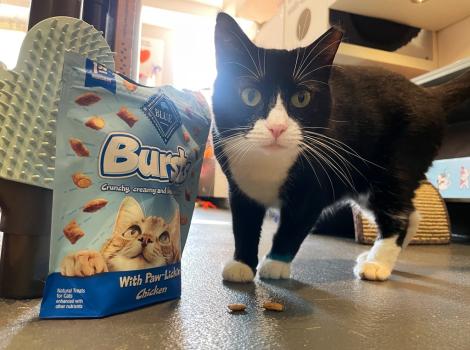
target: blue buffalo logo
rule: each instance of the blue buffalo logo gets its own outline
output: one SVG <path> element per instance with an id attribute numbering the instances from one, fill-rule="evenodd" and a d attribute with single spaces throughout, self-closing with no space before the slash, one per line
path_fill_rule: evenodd
<path id="1" fill-rule="evenodd" d="M 159 134 L 165 143 L 166 144 L 174 133 L 182 124 L 181 118 L 175 105 L 166 95 L 160 93 L 150 97 L 140 108 L 150 120 L 157 130 Z"/>

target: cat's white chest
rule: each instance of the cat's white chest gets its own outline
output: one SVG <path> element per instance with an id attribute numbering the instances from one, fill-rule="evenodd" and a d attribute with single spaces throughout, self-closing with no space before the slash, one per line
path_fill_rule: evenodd
<path id="1" fill-rule="evenodd" d="M 229 165 L 232 176 L 239 188 L 249 197 L 266 206 L 277 206 L 279 203 L 279 191 L 286 180 L 290 169 L 297 158 L 297 152 L 293 151 L 280 151 L 269 154 L 262 151 L 256 152 L 250 152 L 242 157 L 236 157 L 236 154 L 231 155 L 229 150 L 228 154 L 229 158 Z"/>

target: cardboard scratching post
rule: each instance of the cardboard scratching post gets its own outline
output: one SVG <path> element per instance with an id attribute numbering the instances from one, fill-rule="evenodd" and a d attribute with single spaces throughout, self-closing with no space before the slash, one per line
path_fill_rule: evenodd
<path id="1" fill-rule="evenodd" d="M 421 185 L 416 191 L 413 202 L 421 217 L 416 234 L 409 244 L 447 244 L 450 240 L 450 227 L 448 215 L 445 203 L 438 191 L 432 184 L 427 181 L 423 181 Z M 354 220 L 356 241 L 365 244 L 371 244 L 375 241 L 377 234 L 377 227 L 375 223 L 364 216 L 358 208 L 353 207 L 353 214 Z"/>

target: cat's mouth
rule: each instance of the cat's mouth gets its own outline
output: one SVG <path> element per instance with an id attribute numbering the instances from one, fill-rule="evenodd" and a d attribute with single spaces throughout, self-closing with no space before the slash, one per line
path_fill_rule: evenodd
<path id="1" fill-rule="evenodd" d="M 132 259 L 143 259 L 147 261 L 149 260 L 145 257 L 144 253 L 144 249 L 142 249 L 141 252 L 138 253 L 133 256 L 129 257 Z"/>
<path id="2" fill-rule="evenodd" d="M 267 150 L 274 151 L 284 149 L 288 148 L 287 147 L 279 144 L 277 143 L 272 143 L 261 147 Z"/>

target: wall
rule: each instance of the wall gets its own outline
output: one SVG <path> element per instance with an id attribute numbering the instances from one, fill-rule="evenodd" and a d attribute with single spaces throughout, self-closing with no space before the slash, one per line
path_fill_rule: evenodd
<path id="1" fill-rule="evenodd" d="M 271 19 L 267 22 L 263 24 L 254 38 L 254 42 L 261 47 L 267 48 L 278 49 L 284 49 L 284 19 L 283 6 L 281 6 L 277 14 Z"/>
<path id="2" fill-rule="evenodd" d="M 330 6 L 335 0 L 285 0 L 285 45 L 287 49 L 292 49 L 300 46 L 303 47 L 307 46 L 325 32 L 329 27 L 329 14 L 328 10 Z M 298 21 L 300 15 L 305 8 L 310 9 L 312 19 L 305 37 L 299 41 L 297 37 Z"/>
<path id="3" fill-rule="evenodd" d="M 277 15 L 263 25 L 256 36 L 255 42 L 264 47 L 293 49 L 300 46 L 306 46 L 317 38 L 329 28 L 328 8 L 335 0 L 286 0 L 280 7 Z M 297 24 L 300 14 L 305 8 L 309 8 L 311 12 L 312 20 L 306 35 L 303 40 L 299 41 L 296 34 L 297 30 Z"/>
<path id="4" fill-rule="evenodd" d="M 437 33 L 438 51 L 438 64 L 440 67 L 454 62 L 463 58 L 470 57 L 470 17 L 463 20 L 445 28 Z"/>
<path id="5" fill-rule="evenodd" d="M 142 37 L 158 38 L 164 40 L 165 44 L 164 61 L 162 75 L 162 84 L 164 85 L 173 83 L 173 75 L 172 56 L 173 46 L 172 48 L 173 38 L 173 34 L 171 30 L 146 24 L 142 24 Z"/>

